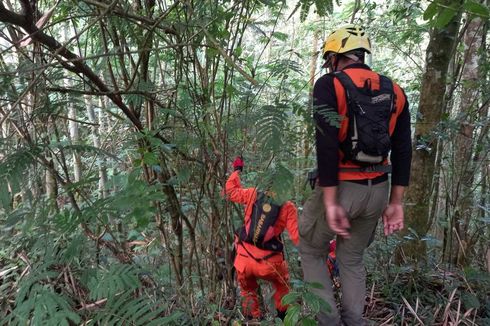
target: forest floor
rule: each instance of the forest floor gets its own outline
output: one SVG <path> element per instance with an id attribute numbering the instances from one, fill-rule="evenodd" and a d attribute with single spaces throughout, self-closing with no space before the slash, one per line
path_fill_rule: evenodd
<path id="1" fill-rule="evenodd" d="M 398 325 L 402 326 L 417 325 L 448 326 L 453 325 L 490 326 L 490 294 L 486 280 L 480 284 L 480 288 L 473 289 L 475 285 L 467 279 L 462 278 L 461 274 L 438 271 L 431 274 L 425 274 L 423 278 L 408 273 L 399 275 L 393 284 L 399 292 L 394 291 L 388 294 L 386 284 L 372 282 L 366 299 L 365 316 L 368 325 L 379 326 Z M 266 285 L 262 287 L 265 309 L 268 312 L 264 321 L 249 323 L 232 319 L 231 325 L 282 325 L 275 320 L 275 310 L 271 300 L 272 288 Z M 416 280 L 418 284 L 418 290 L 423 289 L 423 291 L 415 291 L 410 295 L 410 284 Z"/>

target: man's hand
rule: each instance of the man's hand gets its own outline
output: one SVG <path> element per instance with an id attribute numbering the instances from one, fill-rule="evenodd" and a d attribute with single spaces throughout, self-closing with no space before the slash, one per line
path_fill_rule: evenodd
<path id="1" fill-rule="evenodd" d="M 384 232 L 385 236 L 391 235 L 395 232 L 404 229 L 404 215 L 403 208 L 402 204 L 389 204 L 385 209 L 382 214 L 384 227 Z"/>
<path id="2" fill-rule="evenodd" d="M 234 171 L 239 170 L 239 171 L 243 171 L 244 163 L 243 158 L 241 156 L 237 156 L 234 161 L 233 164 Z"/>
<path id="3" fill-rule="evenodd" d="M 341 205 L 335 204 L 326 205 L 326 215 L 327 223 L 331 230 L 338 235 L 343 237 L 347 239 L 350 238 L 349 227 L 350 229 L 350 224 L 346 213 L 344 209 Z"/>

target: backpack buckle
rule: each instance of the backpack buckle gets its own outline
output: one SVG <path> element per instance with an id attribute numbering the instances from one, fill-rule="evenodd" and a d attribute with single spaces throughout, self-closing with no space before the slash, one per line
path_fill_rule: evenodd
<path id="1" fill-rule="evenodd" d="M 376 166 L 370 165 L 372 166 L 369 166 L 361 168 L 361 172 L 367 172 L 369 173 L 373 172 L 377 172 L 376 170 Z"/>

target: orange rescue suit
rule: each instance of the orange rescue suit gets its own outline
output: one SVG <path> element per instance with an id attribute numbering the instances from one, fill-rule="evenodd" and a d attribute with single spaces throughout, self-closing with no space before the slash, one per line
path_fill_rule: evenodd
<path id="1" fill-rule="evenodd" d="M 257 279 L 263 279 L 271 282 L 275 290 L 273 297 L 277 311 L 285 311 L 287 307 L 281 304 L 281 298 L 289 292 L 289 274 L 287 264 L 282 254 L 276 254 L 272 251 L 261 249 L 249 243 L 235 241 L 236 251 L 236 256 L 234 264 L 237 274 L 237 279 L 241 289 L 241 294 L 243 298 L 242 307 L 245 316 L 255 318 L 261 318 L 262 315 L 260 309 L 257 291 L 258 287 Z M 228 200 L 245 205 L 245 215 L 244 224 L 250 223 L 253 206 L 256 200 L 257 192 L 256 188 L 242 188 L 240 181 L 239 171 L 234 171 L 227 180 L 225 187 L 225 193 Z M 293 202 L 287 201 L 281 207 L 278 218 L 274 226 L 274 232 L 275 236 L 279 236 L 286 228 L 293 243 L 297 245 L 299 241 L 298 227 L 297 222 L 297 210 Z M 271 256 L 263 261 L 259 258 Z M 250 257 L 250 253 L 254 258 Z"/>

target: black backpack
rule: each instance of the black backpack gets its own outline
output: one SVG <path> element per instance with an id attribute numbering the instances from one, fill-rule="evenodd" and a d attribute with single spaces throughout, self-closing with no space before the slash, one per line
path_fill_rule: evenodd
<path id="1" fill-rule="evenodd" d="M 256 201 L 253 205 L 250 222 L 248 227 L 245 225 L 239 230 L 238 235 L 240 241 L 252 244 L 260 249 L 271 250 L 277 252 L 282 252 L 283 248 L 283 245 L 279 238 L 274 235 L 274 229 L 273 228 L 278 218 L 280 212 L 281 206 L 273 204 L 271 199 L 262 192 L 258 192 Z"/>
<path id="2" fill-rule="evenodd" d="M 339 145 L 344 155 L 344 161 L 351 161 L 361 166 L 381 164 L 387 157 L 391 149 L 391 141 L 389 131 L 390 120 L 394 110 L 395 96 L 393 88 L 393 84 L 389 78 L 380 75 L 380 90 L 371 90 L 368 79 L 363 88 L 357 87 L 345 72 L 340 71 L 333 74 L 340 82 L 345 89 L 347 102 L 347 115 L 349 119 L 348 133 L 346 139 Z"/>

